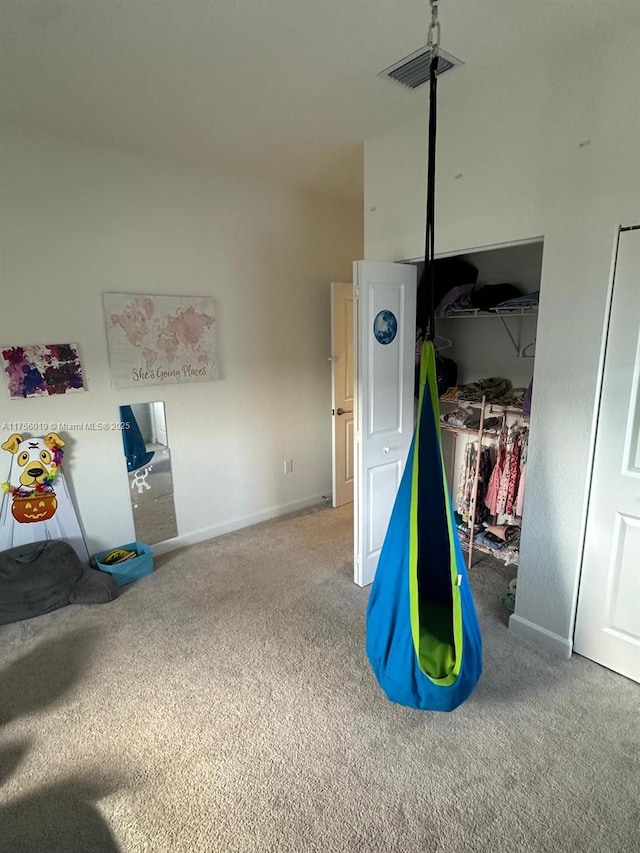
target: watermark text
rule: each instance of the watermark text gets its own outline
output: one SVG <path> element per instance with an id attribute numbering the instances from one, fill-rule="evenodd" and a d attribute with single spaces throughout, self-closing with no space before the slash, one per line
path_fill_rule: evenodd
<path id="1" fill-rule="evenodd" d="M 121 422 L 115 421 L 111 422 L 91 421 L 57 421 L 5 421 L 0 424 L 1 430 L 9 430 L 17 432 L 27 431 L 28 432 L 52 431 L 56 432 L 63 431 L 122 431 L 130 429 L 131 425 L 127 422 Z"/>

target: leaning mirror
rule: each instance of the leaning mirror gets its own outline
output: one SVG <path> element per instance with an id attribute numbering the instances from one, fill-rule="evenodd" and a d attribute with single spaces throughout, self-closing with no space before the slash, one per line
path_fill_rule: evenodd
<path id="1" fill-rule="evenodd" d="M 125 461 L 128 473 L 130 495 L 136 536 L 136 540 L 151 545 L 173 538 L 177 535 L 170 453 L 168 444 L 164 402 L 128 404 L 120 407 L 120 420 L 124 426 L 122 431 Z"/>

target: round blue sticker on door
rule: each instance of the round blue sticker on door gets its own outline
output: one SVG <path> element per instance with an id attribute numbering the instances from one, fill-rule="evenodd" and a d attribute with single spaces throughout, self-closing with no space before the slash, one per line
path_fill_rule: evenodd
<path id="1" fill-rule="evenodd" d="M 383 345 L 388 345 L 394 340 L 397 334 L 397 320 L 395 315 L 389 310 L 382 310 L 376 315 L 373 325 L 373 330 L 376 340 Z"/>

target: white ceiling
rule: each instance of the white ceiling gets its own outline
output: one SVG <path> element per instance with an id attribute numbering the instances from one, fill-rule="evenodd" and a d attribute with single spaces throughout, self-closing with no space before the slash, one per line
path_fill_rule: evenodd
<path id="1" fill-rule="evenodd" d="M 424 44 L 427 38 L 428 0 L 77 0 L 0 0 L 0 119 L 138 151 L 294 183 L 307 189 L 359 200 L 362 193 L 362 141 L 426 109 L 424 87 L 412 93 L 376 74 Z M 577 43 L 640 5 L 639 0 L 441 0 L 442 45 L 466 64 L 452 73 L 476 75 L 493 62 L 535 62 Z"/>

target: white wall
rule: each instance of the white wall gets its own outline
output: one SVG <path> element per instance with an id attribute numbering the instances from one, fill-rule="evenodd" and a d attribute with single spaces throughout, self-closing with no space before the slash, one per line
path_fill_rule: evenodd
<path id="1" fill-rule="evenodd" d="M 441 254 L 544 235 L 544 254 L 536 350 L 530 462 L 516 612 L 510 625 L 523 633 L 532 632 L 567 654 L 571 646 L 579 570 L 587 470 L 601 339 L 616 226 L 640 221 L 640 60 L 638 28 L 627 26 L 612 34 L 594 33 L 593 41 L 555 60 L 508 68 L 461 68 L 441 78 L 439 106 L 436 247 Z M 424 256 L 425 120 L 423 115 L 365 144 L 365 255 L 367 259 L 392 260 Z"/>
<path id="2" fill-rule="evenodd" d="M 80 142 L 4 126 L 0 128 L 2 187 L 0 195 L 0 249 L 1 265 L 0 344 L 78 342 L 88 388 L 88 393 L 12 402 L 0 386 L 0 421 L 117 421 L 119 404 L 164 399 L 173 467 L 178 528 L 181 542 L 193 541 L 316 500 L 330 489 L 330 326 L 329 297 L 331 280 L 350 280 L 352 260 L 362 256 L 362 209 L 289 189 L 226 175 L 215 175 Z M 221 382 L 112 390 L 101 300 L 103 290 L 213 296 L 216 305 Z M 62 432 L 69 443 L 63 467 L 75 493 L 90 552 L 133 540 L 133 526 L 121 440 L 118 432 Z M 8 470 L 9 454 L 0 453 L 0 480 Z M 294 459 L 294 474 L 284 476 L 283 459 Z"/>

